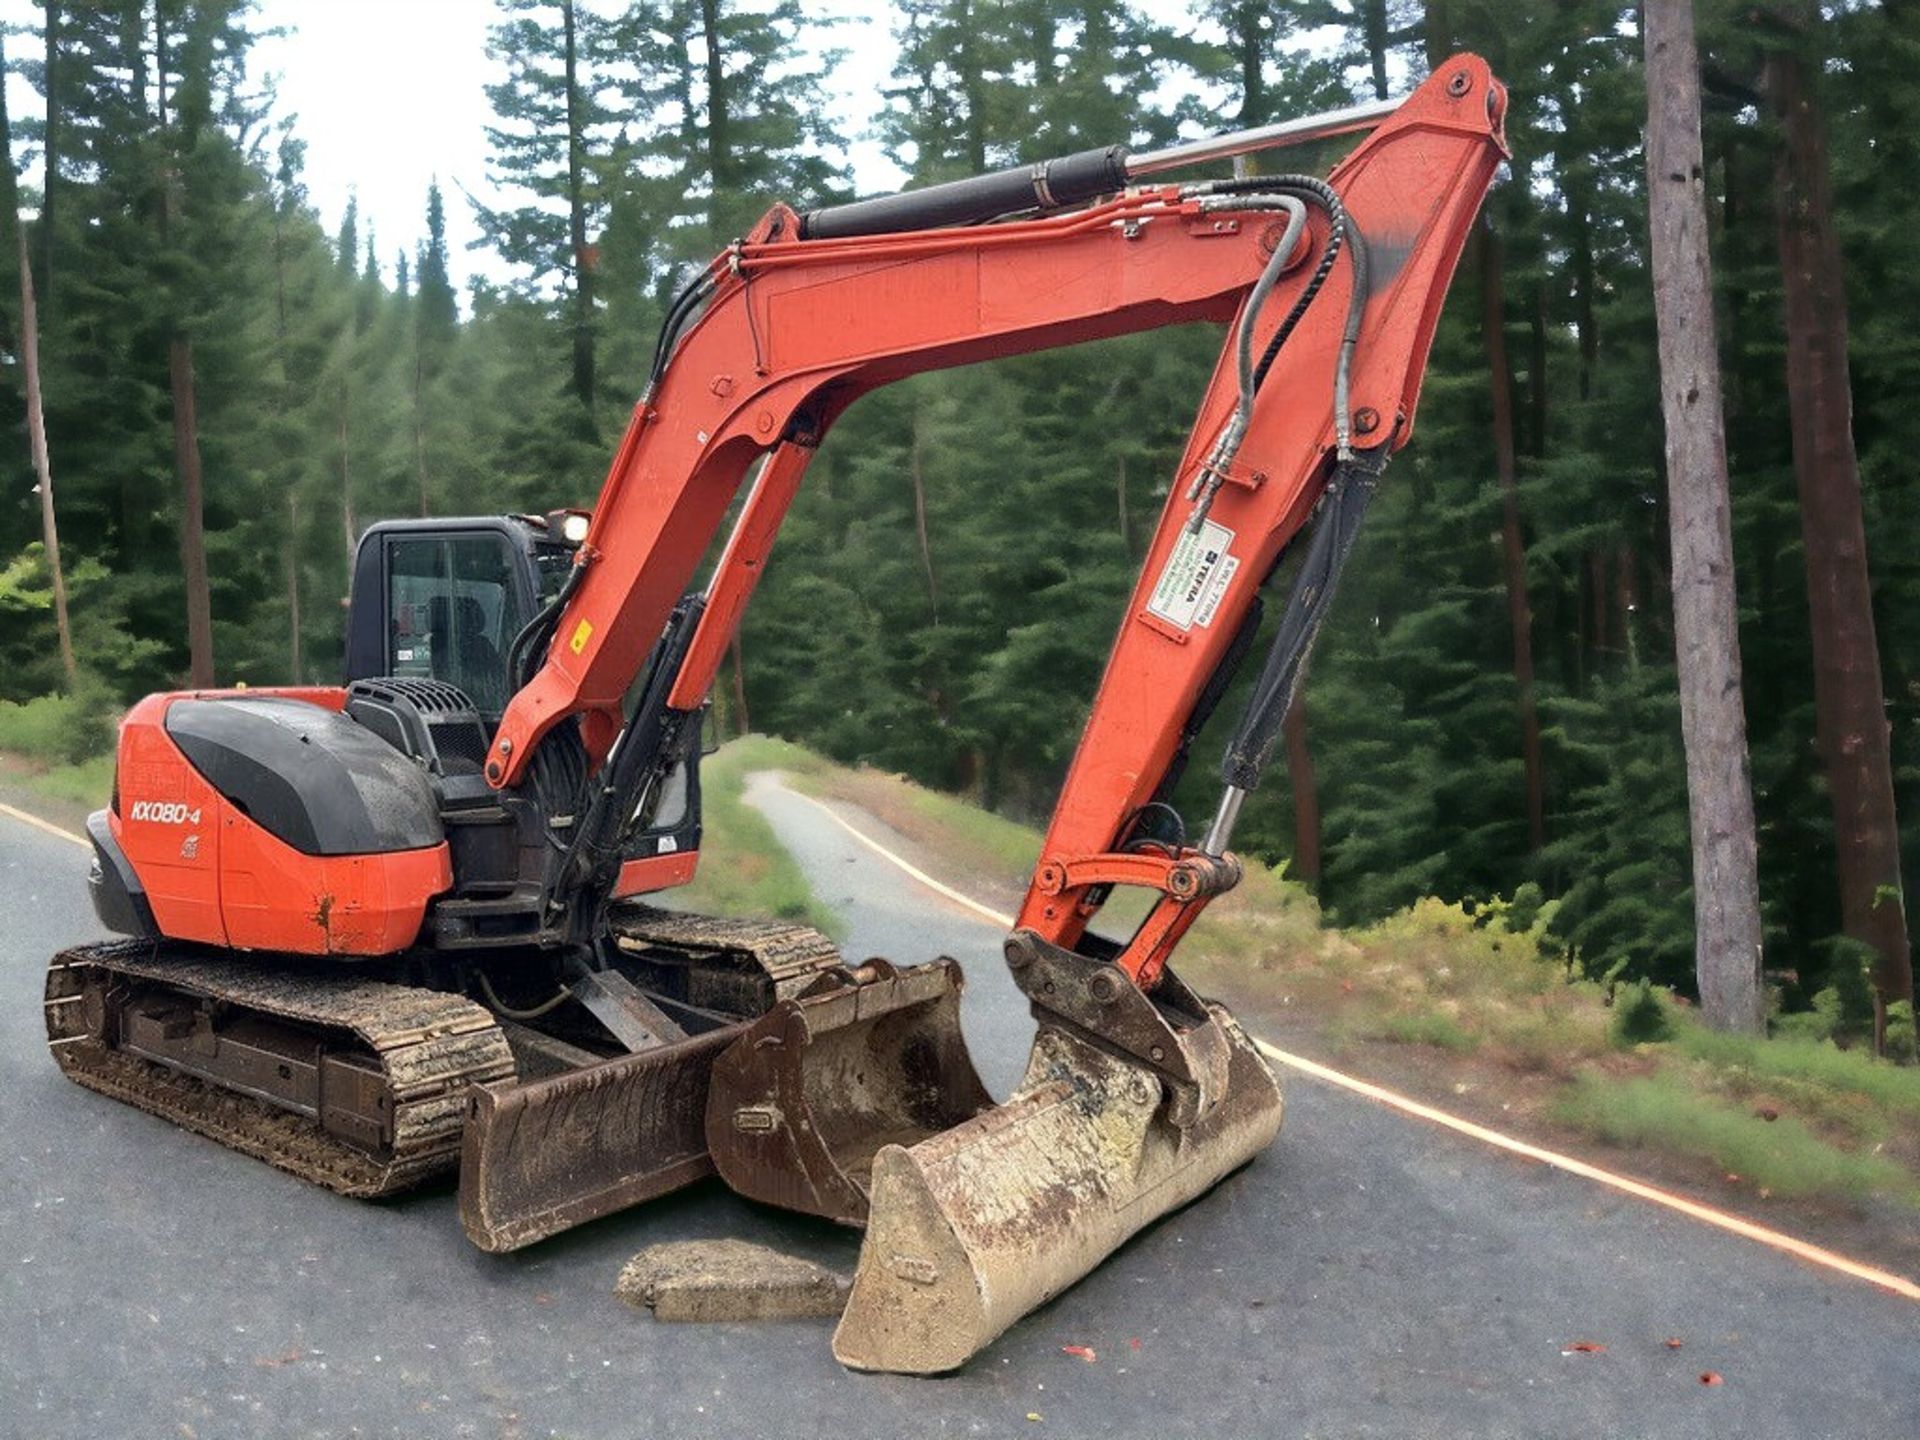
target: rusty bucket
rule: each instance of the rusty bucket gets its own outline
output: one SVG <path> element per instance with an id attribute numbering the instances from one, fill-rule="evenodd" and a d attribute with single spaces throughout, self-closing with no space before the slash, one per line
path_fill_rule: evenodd
<path id="1" fill-rule="evenodd" d="M 871 1213 L 850 1299 L 832 1342 L 836 1359 L 853 1369 L 929 1375 L 958 1368 L 1020 1318 L 1081 1279 L 1142 1227 L 1202 1194 L 1265 1147 L 1281 1128 L 1283 1100 L 1271 1071 L 1224 1007 L 1208 1006 L 1205 1020 L 1184 1035 L 1215 1061 L 1210 1092 L 1196 1109 L 1193 1093 L 1165 1082 L 1161 1071 L 1066 1024 L 1042 1021 L 1023 1084 L 1008 1103 L 911 1147 L 889 1146 L 873 1164 Z"/>
<path id="2" fill-rule="evenodd" d="M 910 1147 L 970 1120 L 993 1105 L 972 1064 L 960 1027 L 961 970 L 957 962 L 946 958 L 904 969 L 876 959 L 855 969 L 826 972 L 803 995 L 781 1001 L 748 1028 L 713 1064 L 706 1113 L 706 1143 L 722 1180 L 743 1196 L 854 1226 L 866 1224 L 873 1158 L 884 1147 Z"/>
<path id="3" fill-rule="evenodd" d="M 667 1193 L 714 1173 L 704 1135 L 709 1073 L 716 1057 L 748 1027 L 738 1024 L 649 1050 L 531 1079 L 475 1087 L 470 1096 L 460 1166 L 459 1211 L 466 1234 L 479 1248 L 494 1252 L 513 1251 L 557 1233 Z"/>

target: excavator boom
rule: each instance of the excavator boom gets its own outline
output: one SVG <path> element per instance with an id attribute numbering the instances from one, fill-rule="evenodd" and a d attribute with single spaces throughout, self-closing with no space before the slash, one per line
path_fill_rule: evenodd
<path id="1" fill-rule="evenodd" d="M 507 706 L 486 765 L 493 785 L 519 785 L 545 734 L 576 716 L 591 760 L 602 760 L 626 725 L 621 705 L 751 467 L 767 457 L 714 572 L 665 705 L 683 716 L 702 704 L 811 457 L 846 406 L 874 388 L 932 369 L 1203 320 L 1230 326 L 1065 784 L 1018 925 L 1069 950 L 1115 883 L 1151 887 L 1168 902 L 1120 963 L 1148 988 L 1178 937 L 1210 897 L 1230 887 L 1221 832 L 1204 852 L 1183 856 L 1124 851 L 1145 805 L 1161 796 L 1241 638 L 1262 587 L 1337 477 L 1351 474 L 1349 515 L 1412 430 L 1421 379 L 1446 287 L 1503 153 L 1504 90 L 1475 56 L 1458 56 L 1404 102 L 1241 137 L 1251 146 L 1379 123 L 1323 184 L 1300 176 L 1133 188 L 1075 210 L 984 226 L 865 233 L 868 225 L 966 213 L 951 193 L 915 208 L 916 192 L 803 216 L 778 206 L 699 278 L 614 460 L 576 563 L 580 570 L 543 664 Z M 917 193 L 961 191 L 979 207 L 1012 204 L 1002 176 Z M 1221 140 L 1141 157 L 1149 171 L 1230 148 Z M 1123 152 L 1089 152 L 1106 167 L 1084 185 L 1106 186 L 1130 173 Z M 1253 378 L 1240 375 L 1240 345 L 1261 358 Z M 1028 204 L 1044 180 L 1016 171 Z"/>

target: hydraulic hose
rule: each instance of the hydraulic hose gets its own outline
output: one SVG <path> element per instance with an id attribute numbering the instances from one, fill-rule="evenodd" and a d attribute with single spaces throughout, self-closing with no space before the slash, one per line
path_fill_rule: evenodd
<path id="1" fill-rule="evenodd" d="M 1214 497 L 1239 450 L 1250 425 L 1258 382 L 1253 354 L 1253 333 L 1267 302 L 1285 270 L 1305 224 L 1305 204 L 1291 195 L 1251 193 L 1203 199 L 1201 208 L 1210 214 L 1225 211 L 1282 211 L 1288 215 L 1287 226 L 1243 308 L 1236 335 L 1235 348 L 1239 386 L 1238 404 L 1189 491 L 1189 499 L 1196 502 L 1187 524 L 1189 533 L 1199 534 Z"/>

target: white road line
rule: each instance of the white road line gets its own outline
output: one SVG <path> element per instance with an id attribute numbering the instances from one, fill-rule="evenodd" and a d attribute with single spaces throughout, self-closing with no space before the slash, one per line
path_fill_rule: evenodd
<path id="1" fill-rule="evenodd" d="M 1862 1263 L 1797 1238 L 1649 1184 L 1477 1124 L 1253 1037 L 1255 1045 L 1267 1058 L 1293 1070 L 1488 1145 L 1580 1177 L 1914 1301 L 1920 1301 L 1920 1285 L 1906 1277 Z M 997 925 L 1012 927 L 1014 920 L 940 882 L 858 829 L 825 803 L 790 787 L 783 787 L 817 809 L 863 845 L 934 892 Z"/>
<path id="2" fill-rule="evenodd" d="M 90 840 L 74 832 L 53 824 L 34 815 L 4 803 L 0 803 L 0 814 L 44 832 L 55 837 L 90 850 L 92 846 Z"/>
<path id="3" fill-rule="evenodd" d="M 786 786 L 782 786 L 791 794 L 811 805 L 863 845 L 867 847 L 926 887 L 952 902 L 1001 927 L 1010 928 L 1016 923 L 1014 917 L 1002 914 L 937 880 L 865 834 L 820 800 Z"/>

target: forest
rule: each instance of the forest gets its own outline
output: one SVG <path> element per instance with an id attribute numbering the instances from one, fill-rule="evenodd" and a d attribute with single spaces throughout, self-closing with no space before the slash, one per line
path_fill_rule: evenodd
<path id="1" fill-rule="evenodd" d="M 24 287 L 0 286 L 5 494 L 0 510 L 0 745 L 37 744 L 70 761 L 109 750 L 117 710 L 151 689 L 337 678 L 351 546 L 372 519 L 590 504 L 632 409 L 668 298 L 771 203 L 850 199 L 849 136 L 827 123 L 837 39 L 799 0 L 498 0 L 489 142 L 502 206 L 478 217 L 511 282 L 452 285 L 444 218 L 464 195 L 422 194 L 426 242 L 398 251 L 355 214 L 321 215 L 303 187 L 300 130 L 248 64 L 259 21 L 244 0 L 41 0 L 42 25 L 5 35 L 5 65 L 44 99 L 44 117 L 0 114 L 0 252 L 30 279 L 60 547 L 57 597 L 27 419 Z M 1251 797 L 1236 841 L 1313 888 L 1331 920 L 1359 924 L 1430 895 L 1540 914 L 1581 971 L 1692 989 L 1695 923 L 1643 133 L 1649 109 L 1639 6 L 1588 0 L 1212 0 L 1172 23 L 1119 0 L 888 0 L 893 79 L 866 131 L 919 184 L 1112 143 L 1144 147 L 1401 92 L 1456 49 L 1483 53 L 1510 87 L 1510 160 L 1453 287 L 1427 376 L 1416 441 L 1386 476 L 1268 782 Z M 1767 980 L 1780 1007 L 1857 1037 L 1912 989 L 1901 871 L 1920 860 L 1920 556 L 1898 538 L 1920 523 L 1920 221 L 1920 3 L 1697 0 L 1704 159 Z M 723 732 L 766 731 L 958 793 L 1018 818 L 1043 816 L 1062 775 L 1222 336 L 1194 327 L 931 375 L 873 394 L 836 426 L 791 514 L 714 700 Z M 1212 805 L 1217 740 L 1203 736 L 1181 797 L 1191 824 Z M 1325 170 L 1340 142 L 1288 162 Z"/>

